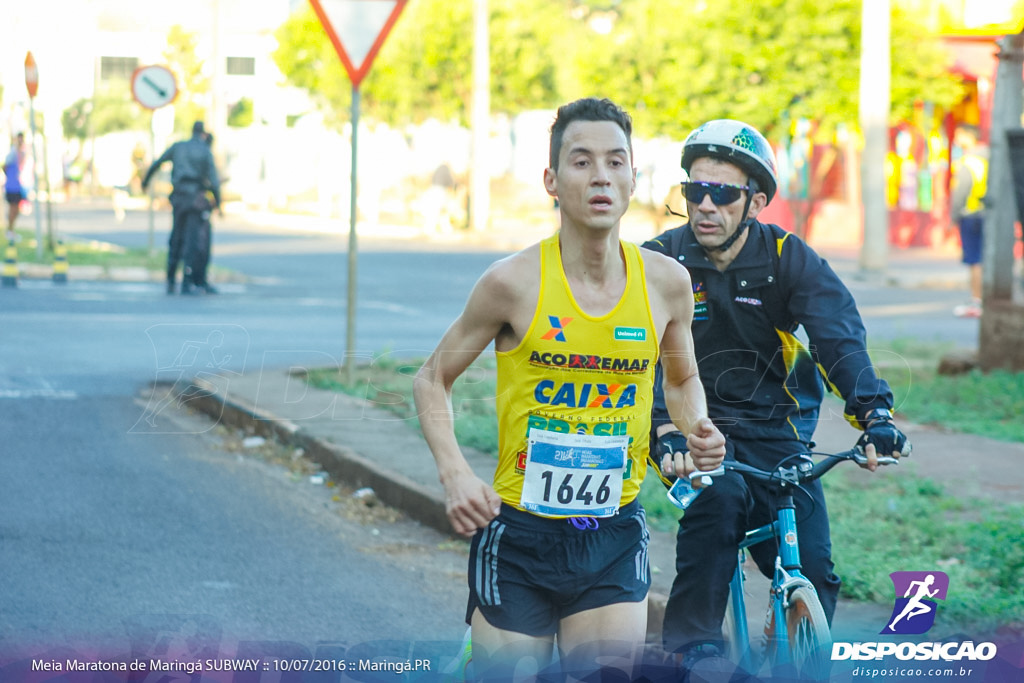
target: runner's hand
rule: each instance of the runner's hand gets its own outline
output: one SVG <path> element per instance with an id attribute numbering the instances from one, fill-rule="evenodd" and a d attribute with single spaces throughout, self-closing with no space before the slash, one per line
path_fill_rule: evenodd
<path id="1" fill-rule="evenodd" d="M 457 533 L 465 537 L 472 537 L 478 529 L 485 527 L 500 511 L 501 500 L 492 487 L 471 472 L 466 472 L 457 475 L 445 483 L 446 501 L 446 513 L 453 528 Z"/>
<path id="2" fill-rule="evenodd" d="M 713 423 L 710 418 L 704 417 L 697 422 L 692 431 L 687 437 L 687 446 L 696 469 L 704 471 L 715 469 L 722 463 L 726 454 L 726 441 L 724 436 Z"/>

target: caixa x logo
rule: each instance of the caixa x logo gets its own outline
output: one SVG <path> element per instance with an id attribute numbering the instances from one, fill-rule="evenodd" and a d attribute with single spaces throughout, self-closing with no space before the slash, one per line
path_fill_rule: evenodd
<path id="1" fill-rule="evenodd" d="M 937 600 L 945 600 L 949 585 L 949 577 L 942 571 L 899 571 L 889 574 L 894 586 L 896 598 L 892 614 L 887 625 L 880 634 L 924 634 L 934 625 L 937 608 Z"/>

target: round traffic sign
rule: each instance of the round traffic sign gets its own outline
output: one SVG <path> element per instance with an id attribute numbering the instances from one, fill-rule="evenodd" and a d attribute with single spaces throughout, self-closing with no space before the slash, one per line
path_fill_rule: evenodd
<path id="1" fill-rule="evenodd" d="M 177 95 L 176 79 L 170 69 L 164 66 L 156 65 L 138 67 L 134 72 L 131 80 L 132 94 L 136 101 L 141 105 L 149 109 L 157 109 L 171 103 Z"/>

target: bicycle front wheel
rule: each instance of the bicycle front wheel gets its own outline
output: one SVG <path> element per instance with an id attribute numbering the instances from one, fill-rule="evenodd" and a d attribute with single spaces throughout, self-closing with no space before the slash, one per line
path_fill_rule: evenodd
<path id="1" fill-rule="evenodd" d="M 778 652 L 772 652 L 773 667 L 787 661 L 801 680 L 826 680 L 830 666 L 831 635 L 826 617 L 817 595 L 813 588 L 801 586 L 796 588 L 790 593 L 785 614 L 787 635 L 789 647 L 788 657 L 780 657 Z M 771 633 L 769 642 L 778 642 Z"/>

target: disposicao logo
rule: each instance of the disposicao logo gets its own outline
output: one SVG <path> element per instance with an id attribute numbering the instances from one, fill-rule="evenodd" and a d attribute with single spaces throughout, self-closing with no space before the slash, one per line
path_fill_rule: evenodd
<path id="1" fill-rule="evenodd" d="M 949 586 L 949 577 L 942 571 L 901 571 L 890 573 L 896 596 L 892 613 L 880 635 L 912 635 L 925 633 L 934 625 L 938 604 L 936 600 L 945 600 Z M 895 657 L 900 660 L 937 661 L 985 661 L 993 659 L 997 654 L 997 647 L 993 642 L 953 641 L 931 642 L 833 642 L 831 656 L 832 661 L 851 660 L 880 660 L 886 657 Z"/>
<path id="2" fill-rule="evenodd" d="M 936 571 L 918 572 L 909 571 L 891 572 L 890 577 L 894 586 L 896 597 L 892 614 L 887 625 L 880 634 L 922 634 L 928 631 L 934 624 L 937 608 L 937 600 L 945 600 L 949 585 L 949 578 L 944 572 Z"/>

